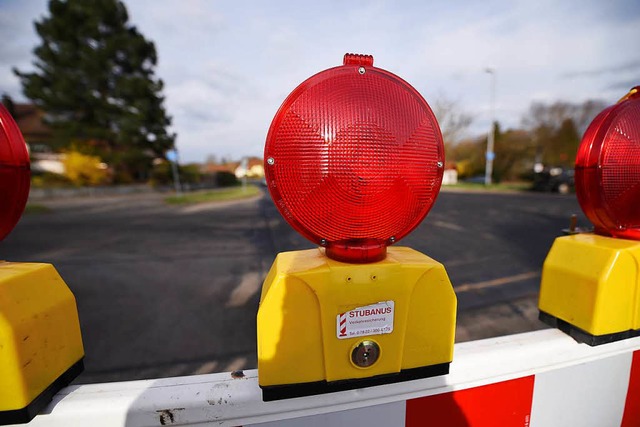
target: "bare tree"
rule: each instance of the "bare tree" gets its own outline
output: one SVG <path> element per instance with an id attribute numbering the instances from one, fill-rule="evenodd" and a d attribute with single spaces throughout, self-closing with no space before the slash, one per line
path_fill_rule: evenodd
<path id="1" fill-rule="evenodd" d="M 536 149 L 536 162 L 552 166 L 564 166 L 569 167 L 573 164 L 581 136 L 595 116 L 607 106 L 605 102 L 598 100 L 589 100 L 582 103 L 572 103 L 559 101 L 549 104 L 538 102 L 532 103 L 528 112 L 522 120 L 523 126 L 528 130 Z"/>
<path id="2" fill-rule="evenodd" d="M 558 131 L 567 120 L 572 120 L 575 125 L 578 132 L 582 135 L 595 116 L 608 105 L 602 100 L 588 100 L 582 103 L 572 103 L 561 101 L 557 101 L 551 104 L 536 102 L 532 103 L 527 114 L 524 117 L 522 121 L 524 127 L 531 131 L 536 131 L 543 128 L 553 131 Z"/>
<path id="3" fill-rule="evenodd" d="M 465 132 L 473 121 L 473 117 L 461 109 L 457 101 L 448 98 L 441 93 L 432 104 L 432 107 L 440 126 L 445 146 L 449 148 L 459 142 L 462 138 Z"/>

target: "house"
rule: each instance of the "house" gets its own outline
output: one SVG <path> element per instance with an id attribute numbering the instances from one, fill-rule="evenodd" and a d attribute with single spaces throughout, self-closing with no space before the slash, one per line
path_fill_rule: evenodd
<path id="1" fill-rule="evenodd" d="M 455 163 L 447 163 L 444 170 L 443 175 L 442 185 L 454 185 L 458 183 L 458 174 L 457 167 Z"/>
<path id="2" fill-rule="evenodd" d="M 201 166 L 201 173 L 205 174 L 209 174 L 213 175 L 219 172 L 227 172 L 235 175 L 235 170 L 239 167 L 240 163 L 238 162 L 227 162 L 220 164 L 212 162 L 207 162 Z"/>
<path id="3" fill-rule="evenodd" d="M 236 177 L 240 179 L 245 177 L 250 178 L 263 178 L 265 174 L 264 172 L 263 159 L 255 157 L 247 157 L 249 158 L 244 158 L 238 167 L 236 167 L 235 172 Z"/>
<path id="4" fill-rule="evenodd" d="M 31 170 L 36 173 L 41 172 L 47 172 L 59 174 L 64 174 L 64 169 L 63 160 L 64 154 L 55 152 L 52 147 L 53 133 L 43 120 L 45 113 L 34 104 L 24 103 L 14 103 L 10 97 L 3 95 L 2 102 L 16 122 L 24 138 L 28 148 L 31 160 Z"/>

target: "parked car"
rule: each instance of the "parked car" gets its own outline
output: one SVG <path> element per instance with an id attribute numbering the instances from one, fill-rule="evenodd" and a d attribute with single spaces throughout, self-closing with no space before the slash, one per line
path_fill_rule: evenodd
<path id="1" fill-rule="evenodd" d="M 555 192 L 563 194 L 567 194 L 575 190 L 574 175 L 574 169 L 565 169 L 558 167 L 554 167 L 552 168 L 546 168 L 539 172 L 534 174 L 534 179 L 533 190 L 536 191 Z"/>
<path id="2" fill-rule="evenodd" d="M 478 176 L 469 177 L 462 180 L 462 182 L 476 184 L 484 184 L 485 182 L 485 177 L 483 174 L 482 176 L 478 175 Z"/>

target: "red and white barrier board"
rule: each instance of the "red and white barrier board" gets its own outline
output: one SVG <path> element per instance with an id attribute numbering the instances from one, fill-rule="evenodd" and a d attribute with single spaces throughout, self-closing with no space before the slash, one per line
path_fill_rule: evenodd
<path id="1" fill-rule="evenodd" d="M 614 426 L 633 427 L 640 426 L 640 350 L 526 376 L 476 387 L 365 408 L 289 420 L 255 424 L 260 427 L 327 426 L 366 426 L 370 425 L 415 427 L 432 426 L 464 427 L 471 426 L 531 427 L 540 426 Z"/>
<path id="2" fill-rule="evenodd" d="M 255 371 L 246 371 L 241 378 L 227 373 L 164 379 L 68 387 L 58 394 L 45 413 L 36 417 L 30 424 L 36 426 L 137 426 L 192 425 L 284 427 L 305 426 L 408 426 L 507 426 L 528 427 L 569 426 L 573 427 L 640 426 L 640 337 L 596 347 L 579 344 L 555 329 L 457 344 L 450 374 L 446 376 L 316 396 L 263 403 Z"/>

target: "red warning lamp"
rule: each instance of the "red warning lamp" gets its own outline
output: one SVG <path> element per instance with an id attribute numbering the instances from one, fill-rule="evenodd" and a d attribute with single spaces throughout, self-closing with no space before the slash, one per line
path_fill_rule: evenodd
<path id="1" fill-rule="evenodd" d="M 75 298 L 60 276 L 51 264 L 10 262 L 0 260 L 0 338 L 2 350 L 0 357 L 0 425 L 27 423 L 47 405 L 58 391 L 66 386 L 82 372 L 84 353 Z M 0 241 L 10 232 L 19 220 L 27 201 L 30 184 L 30 163 L 26 144 L 16 123 L 6 109 L 0 104 Z"/>
<path id="2" fill-rule="evenodd" d="M 345 54 L 343 65 L 317 73 L 299 85 L 285 100 L 272 122 L 265 145 L 265 168 L 268 187 L 275 204 L 290 225 L 308 239 L 326 248 L 283 252 L 278 254 L 263 284 L 257 318 L 257 339 L 259 382 L 265 401 L 317 394 L 447 374 L 452 359 L 457 301 L 444 266 L 435 260 L 410 248 L 393 245 L 416 227 L 430 210 L 440 189 L 443 174 L 444 154 L 442 138 L 435 116 L 421 95 L 406 82 L 390 72 L 374 67 L 372 55 Z"/>
<path id="3" fill-rule="evenodd" d="M 265 145 L 265 166 L 267 183 L 273 200 L 283 216 L 294 229 L 313 242 L 326 248 L 326 255 L 338 261 L 358 263 L 374 262 L 385 258 L 387 246 L 400 240 L 418 225 L 431 209 L 441 186 L 444 158 L 443 141 L 435 116 L 422 96 L 409 84 L 394 74 L 373 66 L 373 56 L 345 54 L 343 65 L 320 72 L 304 81 L 288 96 L 273 119 Z"/>
<path id="4" fill-rule="evenodd" d="M 30 166 L 29 155 L 23 138 L 17 125 L 7 110 L 0 104 L 0 225 L 0 241 L 15 227 L 26 205 L 30 186 Z"/>
<path id="5" fill-rule="evenodd" d="M 585 214 L 595 226 L 595 233 L 579 233 L 557 238 L 548 254 L 543 267 L 539 302 L 540 320 L 567 333 L 580 342 L 595 346 L 640 335 L 640 301 L 637 297 L 640 283 L 640 86 L 634 88 L 616 104 L 605 109 L 592 121 L 583 138 L 576 157 L 575 180 L 577 197 Z"/>
<path id="6" fill-rule="evenodd" d="M 577 155 L 575 177 L 577 197 L 585 214 L 594 225 L 596 234 L 636 240 L 640 240 L 640 86 L 633 89 L 619 102 L 601 112 L 593 121 L 586 132 Z"/>

